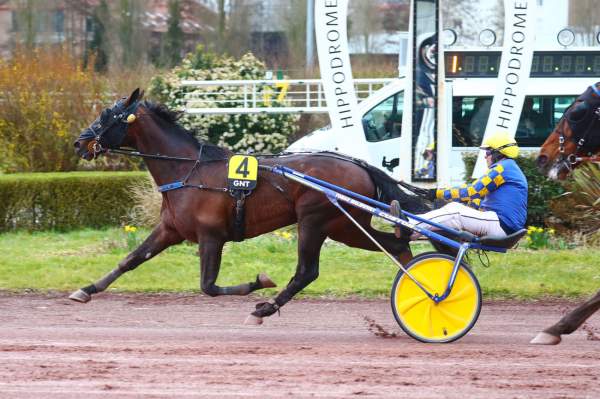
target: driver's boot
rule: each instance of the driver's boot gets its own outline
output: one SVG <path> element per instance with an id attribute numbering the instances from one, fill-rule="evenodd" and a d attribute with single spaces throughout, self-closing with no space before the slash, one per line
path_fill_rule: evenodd
<path id="1" fill-rule="evenodd" d="M 396 217 L 400 218 L 401 216 L 401 207 L 398 201 L 396 200 L 392 200 L 390 204 L 390 214 Z M 402 231 L 400 226 L 395 224 L 394 233 L 397 238 L 401 238 L 402 236 Z"/>

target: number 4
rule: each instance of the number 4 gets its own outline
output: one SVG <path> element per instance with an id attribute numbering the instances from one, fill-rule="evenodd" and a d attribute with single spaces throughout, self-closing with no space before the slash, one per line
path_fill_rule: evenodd
<path id="1" fill-rule="evenodd" d="M 243 160 L 239 165 L 236 170 L 236 173 L 242 175 L 245 179 L 250 173 L 250 171 L 248 169 L 248 158 L 243 158 Z"/>

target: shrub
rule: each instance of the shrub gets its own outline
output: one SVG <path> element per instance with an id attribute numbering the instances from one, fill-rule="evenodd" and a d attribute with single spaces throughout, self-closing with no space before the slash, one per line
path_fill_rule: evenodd
<path id="1" fill-rule="evenodd" d="M 560 197 L 553 200 L 550 205 L 553 216 L 548 220 L 549 224 L 566 235 L 575 236 L 573 232 L 579 233 L 581 241 L 587 244 L 597 245 L 600 244 L 600 165 L 590 163 L 582 165 L 575 169 L 572 175 L 572 179 L 569 179 L 566 184 L 569 191 Z"/>
<path id="2" fill-rule="evenodd" d="M 544 224 L 549 212 L 549 200 L 562 194 L 565 191 L 561 184 L 548 179 L 538 172 L 534 157 L 521 156 L 516 159 L 517 163 L 522 170 L 527 179 L 529 188 L 528 193 L 528 212 L 527 225 L 535 225 L 539 226 Z M 473 170 L 476 162 L 477 154 L 464 153 L 463 158 L 465 166 L 465 173 L 464 177 L 465 181 L 470 181 Z"/>
<path id="3" fill-rule="evenodd" d="M 148 177 L 148 181 L 144 180 L 136 181 L 130 188 L 133 201 L 133 205 L 128 217 L 129 223 L 139 226 L 148 227 L 154 227 L 160 220 L 160 213 L 162 205 L 162 194 L 157 191 L 157 186 L 149 175 Z M 152 184 L 147 184 L 149 180 Z"/>
<path id="4" fill-rule="evenodd" d="M 86 227 L 94 228 L 119 225 L 128 214 L 133 206 L 132 194 L 130 188 L 135 183 L 145 182 L 150 185 L 146 172 L 75 172 L 71 173 L 47 173 L 17 174 L 0 176 L 0 232 L 17 229 L 42 230 L 50 229 L 63 230 Z"/>
<path id="5" fill-rule="evenodd" d="M 242 102 L 244 97 L 242 88 L 230 95 L 231 88 L 227 89 L 227 95 L 223 87 L 200 88 L 180 85 L 181 80 L 246 80 L 263 79 L 265 72 L 265 65 L 249 53 L 238 60 L 206 52 L 200 45 L 196 51 L 185 58 L 181 65 L 163 75 L 156 76 L 151 82 L 149 94 L 173 109 L 184 109 L 189 98 L 199 96 L 206 99 L 206 91 L 223 93 L 211 95 L 212 99 L 224 101 L 217 103 L 217 107 L 232 107 L 231 100 Z M 264 153 L 278 153 L 288 145 L 287 137 L 295 132 L 298 116 L 289 114 L 246 114 L 224 115 L 196 115 L 184 114 L 180 121 L 183 126 L 195 132 L 198 138 L 230 149 L 236 152 L 254 151 Z M 262 89 L 264 93 L 273 89 L 266 85 Z"/>
<path id="6" fill-rule="evenodd" d="M 9 172 L 40 171 L 67 171 L 76 169 L 78 159 L 73 150 L 72 143 L 82 129 L 98 116 L 98 111 L 94 108 L 105 101 L 103 80 L 91 70 L 84 70 L 77 59 L 64 49 L 40 49 L 29 51 L 16 49 L 12 59 L 0 60 L 0 171 Z"/>

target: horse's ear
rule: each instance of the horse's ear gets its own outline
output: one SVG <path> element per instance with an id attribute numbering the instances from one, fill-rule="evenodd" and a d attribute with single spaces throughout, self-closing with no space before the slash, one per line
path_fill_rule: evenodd
<path id="1" fill-rule="evenodd" d="M 125 106 L 128 106 L 139 100 L 141 98 L 140 93 L 140 88 L 136 88 L 132 93 L 127 99 L 125 103 Z M 143 91 L 141 91 L 142 96 L 143 95 Z"/>

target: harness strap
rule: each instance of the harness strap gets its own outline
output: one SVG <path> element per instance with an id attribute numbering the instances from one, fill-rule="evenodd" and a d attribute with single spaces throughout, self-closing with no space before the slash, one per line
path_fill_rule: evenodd
<path id="1" fill-rule="evenodd" d="M 202 161 L 201 159 L 203 150 L 204 144 L 202 143 L 198 152 L 198 155 L 196 159 L 187 158 L 183 158 L 169 157 L 159 155 L 151 156 L 144 154 L 138 156 L 155 157 L 160 157 L 157 159 L 178 160 L 182 160 L 195 161 L 193 166 L 183 179 L 175 182 L 162 185 L 157 188 L 158 192 L 162 193 L 165 192 L 175 190 L 186 187 L 191 187 L 193 188 L 210 190 L 222 192 L 226 192 L 229 190 L 224 187 L 209 187 L 202 184 L 188 184 L 188 180 L 192 175 L 195 170 L 199 167 Z"/>
<path id="2" fill-rule="evenodd" d="M 576 156 L 575 161 L 578 162 L 585 162 L 600 163 L 600 155 L 591 155 L 593 156 L 577 157 Z"/>
<path id="3" fill-rule="evenodd" d="M 240 190 L 238 191 L 233 191 L 231 194 L 236 200 L 234 212 L 234 220 L 233 241 L 240 242 L 244 240 L 245 232 L 245 199 L 247 195 L 244 191 Z"/>
<path id="4" fill-rule="evenodd" d="M 174 190 L 181 188 L 185 186 L 184 182 L 180 181 L 176 181 L 176 182 L 163 185 L 159 186 L 158 188 L 158 192 L 164 192 Z"/>

